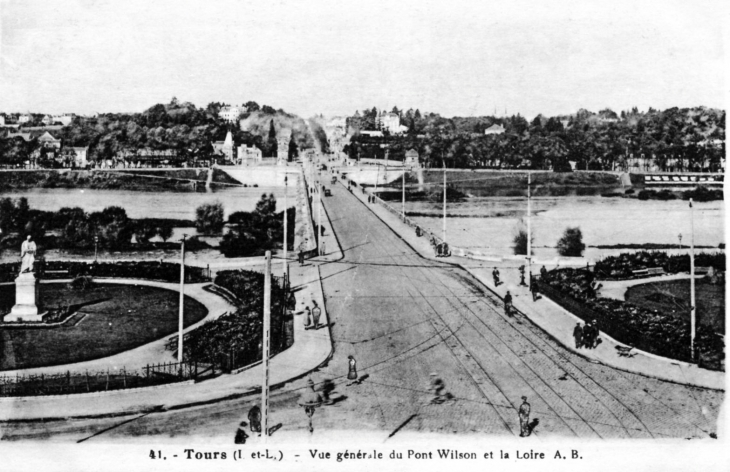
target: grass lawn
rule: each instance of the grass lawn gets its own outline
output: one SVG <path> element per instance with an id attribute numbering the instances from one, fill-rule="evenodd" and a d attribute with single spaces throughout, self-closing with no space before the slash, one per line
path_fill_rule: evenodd
<path id="1" fill-rule="evenodd" d="M 67 325 L 55 328 L 0 329 L 0 370 L 18 369 L 72 363 L 100 358 L 126 351 L 177 332 L 179 293 L 154 287 L 110 284 L 96 284 L 94 288 L 84 291 L 74 291 L 67 288 L 65 283 L 53 284 L 41 284 L 40 291 L 41 302 L 47 308 L 70 304 L 86 316 L 78 323 L 79 315 Z M 207 316 L 207 309 L 200 303 L 186 296 L 184 304 L 185 310 L 184 325 L 188 326 Z M 0 289 L 0 298 L 5 306 L 7 299 L 14 305 L 15 285 L 2 285 Z"/>
<path id="2" fill-rule="evenodd" d="M 682 318 L 689 318 L 690 298 L 690 280 L 676 280 L 672 281 L 642 284 L 630 287 L 626 293 L 626 300 L 632 303 Z M 699 324 L 712 326 L 715 331 L 725 333 L 725 285 L 713 285 L 703 280 L 697 280 L 696 286 L 697 320 Z"/>

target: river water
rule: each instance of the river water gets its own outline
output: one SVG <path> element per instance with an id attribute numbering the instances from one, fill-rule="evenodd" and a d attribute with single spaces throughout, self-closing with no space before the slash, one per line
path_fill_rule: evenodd
<path id="1" fill-rule="evenodd" d="M 283 211 L 284 187 L 228 187 L 221 189 L 216 189 L 206 193 L 194 192 L 145 192 L 120 190 L 72 189 L 37 189 L 0 193 L 0 198 L 9 197 L 13 198 L 26 197 L 31 208 L 50 211 L 58 210 L 63 207 L 79 207 L 88 212 L 100 211 L 109 206 L 122 206 L 130 218 L 162 218 L 195 220 L 195 209 L 200 205 L 218 201 L 222 203 L 226 217 L 235 211 L 253 211 L 262 194 L 273 193 L 277 201 L 277 211 Z M 156 260 L 177 257 L 177 251 L 157 250 L 141 252 L 115 252 L 99 251 L 99 258 L 103 260 L 144 259 Z M 44 256 L 50 259 L 89 259 L 89 251 L 48 250 L 44 252 Z M 218 250 L 204 250 L 188 255 L 191 262 L 200 259 L 210 260 L 225 259 Z M 174 228 L 173 235 L 168 241 L 180 241 L 184 233 L 189 237 L 198 235 L 194 228 Z M 19 258 L 19 249 L 0 250 L 0 262 L 16 262 Z M 291 188 L 288 197 L 288 206 L 293 206 L 295 202 L 295 193 Z M 201 237 L 200 239 L 216 246 L 220 238 Z"/>
<path id="2" fill-rule="evenodd" d="M 652 243 L 674 245 L 679 244 L 679 234 L 682 234 L 682 246 L 689 246 L 691 232 L 691 221 L 688 201 L 642 201 L 626 198 L 607 198 L 598 196 L 574 197 L 539 197 L 532 200 L 532 230 L 536 257 L 556 257 L 557 253 L 554 247 L 567 227 L 580 227 L 586 246 Z M 471 197 L 466 202 L 447 204 L 447 241 L 453 245 L 500 255 L 512 254 L 512 241 L 519 228 L 526 228 L 526 198 L 492 197 Z M 725 240 L 724 224 L 725 220 L 724 201 L 694 203 L 694 244 L 716 247 Z M 415 221 L 440 236 L 443 225 L 443 205 L 438 203 L 414 202 L 406 204 L 406 211 L 432 215 L 413 217 Z M 584 256 L 593 258 L 627 251 L 602 249 L 588 247 Z M 392 206 L 400 208 L 399 202 L 392 202 Z"/>
<path id="3" fill-rule="evenodd" d="M 9 197 L 13 198 L 24 197 L 28 199 L 31 208 L 52 211 L 65 207 L 80 207 L 88 212 L 100 211 L 109 206 L 120 206 L 126 209 L 127 215 L 131 218 L 162 218 L 195 220 L 195 209 L 202 204 L 220 201 L 223 205 L 226 217 L 231 213 L 237 211 L 252 211 L 263 193 L 273 193 L 277 200 L 277 212 L 283 209 L 284 188 L 280 187 L 227 187 L 206 192 L 147 192 L 119 190 L 73 189 L 36 189 L 21 191 L 0 193 L 0 198 Z M 290 192 L 290 207 L 293 202 L 294 193 Z"/>

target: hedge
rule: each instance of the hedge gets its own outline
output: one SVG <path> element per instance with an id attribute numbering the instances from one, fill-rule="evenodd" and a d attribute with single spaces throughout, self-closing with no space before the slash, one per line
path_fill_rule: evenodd
<path id="1" fill-rule="evenodd" d="M 617 340 L 641 350 L 661 356 L 688 362 L 692 362 L 690 347 L 690 321 L 619 300 L 594 297 L 589 288 L 594 275 L 583 269 L 561 269 L 549 272 L 546 278 L 539 282 L 541 292 L 572 313 L 587 322 L 596 319 L 600 330 Z M 710 327 L 699 324 L 695 341 L 696 347 L 701 356 L 708 359 L 722 358 L 724 348 L 722 340 Z"/>
<path id="2" fill-rule="evenodd" d="M 661 267 L 667 273 L 690 272 L 690 258 L 689 254 L 675 255 L 669 255 L 665 252 L 655 251 L 641 251 L 633 253 L 623 253 L 617 256 L 608 256 L 597 262 L 594 271 L 598 277 L 605 280 L 612 279 L 617 280 L 633 278 L 633 271 L 649 268 Z M 726 271 L 726 261 L 725 254 L 721 252 L 716 253 L 700 253 L 695 255 L 695 267 L 713 267 L 717 270 Z"/>
<path id="3" fill-rule="evenodd" d="M 36 277 L 43 279 L 65 279 L 88 275 L 95 277 L 142 279 L 170 282 L 180 282 L 180 265 L 173 263 L 154 261 L 85 262 L 69 261 L 48 261 L 38 260 L 36 264 Z M 185 266 L 185 283 L 198 283 L 210 281 L 206 269 L 190 266 Z M 18 277 L 20 265 L 16 263 L 0 264 L 0 282 L 12 282 Z"/>

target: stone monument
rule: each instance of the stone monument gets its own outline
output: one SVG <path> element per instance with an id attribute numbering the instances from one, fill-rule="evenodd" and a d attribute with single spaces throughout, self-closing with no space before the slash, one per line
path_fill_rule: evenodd
<path id="1" fill-rule="evenodd" d="M 31 236 L 28 236 L 21 246 L 21 267 L 19 276 L 15 279 L 16 293 L 16 303 L 9 314 L 4 317 L 4 322 L 41 322 L 45 313 L 39 313 L 37 305 L 37 280 L 34 274 L 34 268 L 35 254 L 37 250 L 36 243 L 32 241 Z"/>

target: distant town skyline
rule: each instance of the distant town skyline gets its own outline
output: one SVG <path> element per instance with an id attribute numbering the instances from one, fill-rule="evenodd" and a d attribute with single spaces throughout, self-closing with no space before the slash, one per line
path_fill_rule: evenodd
<path id="1" fill-rule="evenodd" d="M 237 104 L 251 100 L 300 115 L 347 115 L 372 106 L 389 110 L 394 106 L 453 116 L 519 114 L 524 116 L 570 114 L 584 108 L 596 112 L 606 107 L 615 110 L 703 106 L 725 109 L 727 97 L 725 47 L 729 11 L 724 1 L 706 0 L 690 3 L 677 1 L 511 2 L 414 1 L 346 3 L 328 0 L 303 2 L 156 2 L 62 1 L 54 2 L 5 0 L 0 3 L 0 102 L 1 112 L 73 113 L 140 112 L 157 103 L 167 103 L 173 96 L 204 108 L 211 100 Z"/>

